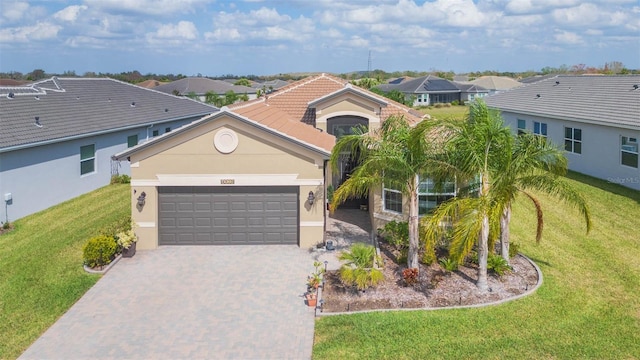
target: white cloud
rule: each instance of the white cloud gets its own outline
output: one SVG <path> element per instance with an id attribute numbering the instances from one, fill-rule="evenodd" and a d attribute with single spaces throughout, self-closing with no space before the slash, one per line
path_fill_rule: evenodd
<path id="1" fill-rule="evenodd" d="M 580 36 L 575 33 L 567 31 L 556 31 L 556 33 L 554 36 L 555 40 L 560 43 L 567 44 L 582 44 L 583 40 L 581 36 Z"/>
<path id="2" fill-rule="evenodd" d="M 577 0 L 510 0 L 504 7 L 507 13 L 514 14 L 528 14 L 547 13 L 553 9 L 571 7 L 580 4 L 581 1 Z"/>
<path id="3" fill-rule="evenodd" d="M 60 31 L 61 27 L 47 22 L 40 22 L 31 26 L 0 29 L 0 42 L 5 42 L 9 43 L 14 42 L 23 42 L 21 43 L 32 41 L 46 40 L 56 38 L 59 31 Z"/>
<path id="4" fill-rule="evenodd" d="M 236 28 L 226 28 L 224 29 L 217 29 L 212 32 L 206 32 L 204 35 L 205 39 L 216 42 L 233 42 L 241 40 L 244 38 Z"/>
<path id="5" fill-rule="evenodd" d="M 183 39 L 192 40 L 198 38 L 198 32 L 195 26 L 192 22 L 188 21 L 181 21 L 177 24 L 167 24 L 163 25 L 154 33 L 154 37 L 161 39 Z"/>
<path id="6" fill-rule="evenodd" d="M 89 9 L 86 5 L 77 6 L 79 5 L 74 5 L 66 8 L 54 14 L 53 17 L 59 20 L 70 22 L 75 22 L 80 12 Z"/>
<path id="7" fill-rule="evenodd" d="M 207 0 L 84 0 L 90 7 L 102 10 L 102 11 L 120 13 L 134 13 L 152 15 L 159 15 L 170 16 L 179 13 L 190 13 L 194 12 L 197 6 L 207 3 Z"/>
<path id="8" fill-rule="evenodd" d="M 30 5 L 26 2 L 20 1 L 3 1 L 2 8 L 2 18 L 9 21 L 9 22 L 13 22 L 21 20 L 25 15 L 29 9 Z"/>

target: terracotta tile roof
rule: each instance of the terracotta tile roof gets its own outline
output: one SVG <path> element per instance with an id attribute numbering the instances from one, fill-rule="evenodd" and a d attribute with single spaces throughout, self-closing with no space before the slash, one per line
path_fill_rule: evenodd
<path id="1" fill-rule="evenodd" d="M 266 96 L 246 102 L 236 104 L 229 106 L 230 110 L 267 126 L 280 126 L 281 131 L 301 140 L 331 151 L 336 139 L 331 135 L 319 132 L 314 128 L 316 119 L 315 109 L 308 105 L 314 101 L 349 87 L 355 92 L 360 93 L 364 96 L 377 99 L 387 105 L 382 107 L 381 119 L 385 119 L 392 115 L 403 115 L 412 123 L 417 123 L 421 121 L 424 115 L 406 106 L 364 89 L 350 85 L 348 81 L 325 73 L 318 75 L 312 76 L 290 84 Z M 297 123 L 304 126 L 294 125 Z"/>
<path id="2" fill-rule="evenodd" d="M 309 125 L 292 119 L 288 114 L 276 107 L 268 105 L 263 102 L 258 102 L 250 106 L 231 110 L 237 114 L 257 122 L 263 125 L 285 134 L 302 142 L 310 144 L 330 152 L 335 144 L 335 137 L 325 132 L 323 132 Z"/>

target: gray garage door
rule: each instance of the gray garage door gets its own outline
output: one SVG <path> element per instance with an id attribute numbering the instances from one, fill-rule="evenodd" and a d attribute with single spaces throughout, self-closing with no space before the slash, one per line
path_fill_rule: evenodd
<path id="1" fill-rule="evenodd" d="M 219 245 L 254 244 L 298 244 L 298 187 L 159 187 L 159 245 Z"/>

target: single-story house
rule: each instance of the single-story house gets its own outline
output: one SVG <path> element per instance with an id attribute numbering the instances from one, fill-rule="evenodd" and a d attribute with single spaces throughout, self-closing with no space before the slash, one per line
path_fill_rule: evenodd
<path id="1" fill-rule="evenodd" d="M 108 78 L 60 78 L 54 77 L 27 85 L 0 88 L 0 195 L 4 202 L 0 209 L 0 222 L 12 221 L 109 184 L 112 174 L 129 174 L 128 164 L 112 162 L 112 155 L 134 145 L 174 130 L 219 109 L 193 100 L 165 94 Z"/>
<path id="2" fill-rule="evenodd" d="M 327 215 L 327 186 L 339 186 L 354 167 L 347 154 L 335 173 L 328 167 L 328 160 L 337 137 L 352 133 L 354 126 L 364 126 L 372 133 L 391 115 L 401 115 L 414 124 L 424 120 L 421 114 L 403 105 L 350 84 L 345 80 L 325 73 L 300 80 L 264 97 L 230 106 L 170 133 L 114 155 L 115 160 L 131 162 L 131 197 L 133 218 L 138 224 L 139 248 L 150 249 L 161 245 L 200 244 L 295 244 L 308 248 L 324 242 Z M 381 187 L 373 189 L 367 198 L 355 200 L 355 206 L 369 213 L 375 229 L 389 221 L 408 218 L 408 200 L 397 190 Z M 426 209 L 449 197 L 456 189 L 448 189 L 446 194 L 435 194 L 430 179 L 424 178 L 419 202 Z"/>
<path id="3" fill-rule="evenodd" d="M 460 89 L 460 102 L 465 104 L 474 101 L 474 100 L 483 98 L 488 95 L 489 95 L 490 91 L 478 85 L 467 83 L 463 83 L 455 82 L 456 86 Z"/>
<path id="4" fill-rule="evenodd" d="M 583 75 L 573 76 L 558 75 L 514 89 L 486 97 L 487 106 L 501 110 L 504 119 L 514 132 L 528 131 L 545 137 L 564 149 L 569 163 L 569 169 L 592 176 L 620 184 L 633 189 L 640 190 L 640 172 L 639 153 L 640 131 L 640 75 L 596 76 Z"/>
<path id="5" fill-rule="evenodd" d="M 413 106 L 427 106 L 439 103 L 450 103 L 454 101 L 461 102 L 461 91 L 456 84 L 451 81 L 431 75 L 429 75 L 395 83 L 390 83 L 378 85 L 377 88 L 384 92 L 388 92 L 393 90 L 397 90 L 405 94 L 406 99 L 413 99 Z"/>
<path id="6" fill-rule="evenodd" d="M 203 77 L 187 77 L 154 87 L 154 90 L 179 96 L 186 96 L 190 94 L 195 94 L 198 100 L 205 102 L 206 98 L 206 94 L 210 92 L 214 93 L 220 96 L 224 96 L 227 92 L 231 91 L 239 95 L 247 95 L 249 100 L 257 98 L 257 90 L 250 87 L 239 85 L 235 85 L 223 80 L 216 80 Z"/>

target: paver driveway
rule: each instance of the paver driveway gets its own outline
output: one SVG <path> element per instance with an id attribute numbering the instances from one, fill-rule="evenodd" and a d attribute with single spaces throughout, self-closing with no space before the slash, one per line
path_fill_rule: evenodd
<path id="1" fill-rule="evenodd" d="M 307 359 L 311 357 L 314 326 L 314 311 L 305 305 L 301 295 L 305 289 L 306 276 L 313 270 L 311 257 L 306 250 L 284 245 L 280 246 L 208 246 L 164 247 L 150 251 L 138 251 L 133 258 L 121 260 L 62 317 L 33 344 L 21 357 L 25 359 L 98 359 L 103 358 L 140 359 Z"/>

